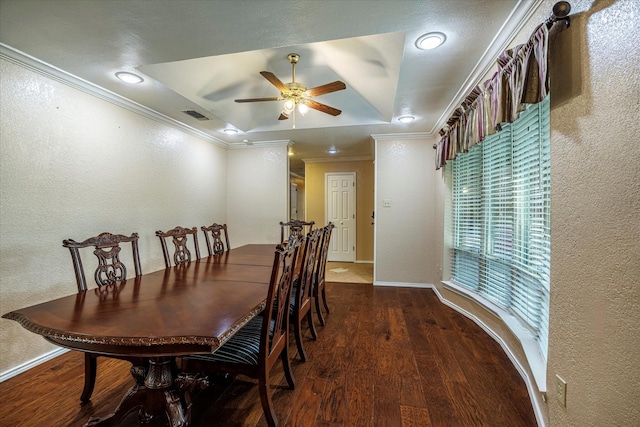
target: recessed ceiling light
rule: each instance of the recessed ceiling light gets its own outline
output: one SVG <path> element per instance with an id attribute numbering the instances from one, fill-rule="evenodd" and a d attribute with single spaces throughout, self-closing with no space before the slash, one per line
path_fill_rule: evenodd
<path id="1" fill-rule="evenodd" d="M 408 116 L 402 116 L 398 118 L 398 122 L 399 121 L 403 123 L 407 123 L 411 122 L 415 120 L 415 118 L 414 116 L 410 116 L 406 115 Z"/>
<path id="2" fill-rule="evenodd" d="M 140 83 L 144 81 L 143 78 L 135 74 L 127 72 L 118 72 L 115 74 L 117 78 L 125 82 L 126 83 L 132 84 L 136 84 Z"/>
<path id="3" fill-rule="evenodd" d="M 238 130 L 230 128 L 227 128 L 223 130 L 224 133 L 228 135 L 234 135 L 238 133 Z"/>
<path id="4" fill-rule="evenodd" d="M 333 145 L 326 151 L 326 152 L 330 154 L 334 154 L 338 153 L 339 150 Z"/>
<path id="5" fill-rule="evenodd" d="M 419 49 L 428 50 L 436 48 L 441 45 L 445 42 L 446 38 L 445 34 L 437 32 L 432 32 L 423 35 L 418 38 L 415 44 Z"/>

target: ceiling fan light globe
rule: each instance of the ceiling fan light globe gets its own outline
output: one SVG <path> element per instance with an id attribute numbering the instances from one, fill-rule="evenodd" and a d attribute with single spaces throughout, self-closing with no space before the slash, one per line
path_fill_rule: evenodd
<path id="1" fill-rule="evenodd" d="M 309 108 L 305 103 L 302 103 L 298 104 L 298 110 L 300 114 L 304 116 L 309 110 Z"/>
<path id="2" fill-rule="evenodd" d="M 289 99 L 284 102 L 284 111 L 288 112 L 286 113 L 290 113 L 294 110 L 295 106 L 295 102 Z"/>

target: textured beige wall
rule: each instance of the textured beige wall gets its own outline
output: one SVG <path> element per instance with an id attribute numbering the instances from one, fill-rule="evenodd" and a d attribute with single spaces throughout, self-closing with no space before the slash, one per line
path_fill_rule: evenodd
<path id="1" fill-rule="evenodd" d="M 436 141 L 426 138 L 400 137 L 390 139 L 376 140 L 376 214 L 375 281 L 389 283 L 430 284 L 437 283 L 441 277 L 440 263 L 442 251 L 442 232 L 438 204 L 434 202 L 438 193 L 437 184 L 440 173 L 434 170 L 432 145 Z M 391 207 L 384 207 L 382 203 L 386 199 L 390 200 Z"/>
<path id="2" fill-rule="evenodd" d="M 569 30 L 562 34 L 554 45 L 552 98 L 557 93 L 551 115 L 552 213 L 550 330 L 548 368 L 548 388 L 553 391 L 556 373 L 568 382 L 567 407 L 563 409 L 553 397 L 549 402 L 550 426 L 640 426 L 640 418 L 640 155 L 640 2 L 633 0 L 604 1 L 574 0 L 572 4 L 575 15 Z"/>
<path id="3" fill-rule="evenodd" d="M 356 261 L 373 261 L 373 228 L 371 214 L 374 209 L 374 167 L 373 160 L 367 161 L 314 162 L 305 162 L 305 180 L 306 220 L 313 220 L 319 225 L 326 225 L 325 214 L 325 173 L 334 172 L 356 172 Z"/>
<path id="4" fill-rule="evenodd" d="M 107 231 L 125 234 L 139 232 L 142 268 L 144 273 L 164 268 L 160 244 L 154 231 L 177 226 L 196 226 L 226 221 L 227 171 L 225 150 L 53 80 L 8 61 L 0 60 L 0 307 L 2 313 L 77 292 L 69 251 L 61 246 L 62 240 L 68 238 L 79 240 Z M 14 321 L 0 319 L 0 373 L 57 348 L 37 335 L 27 331 Z"/>
<path id="5" fill-rule="evenodd" d="M 227 163 L 228 174 L 227 178 L 228 186 L 227 215 L 231 246 L 235 247 L 250 243 L 278 243 L 280 239 L 280 229 L 279 222 L 288 217 L 288 209 L 289 179 L 287 145 L 283 143 L 273 146 L 244 148 L 228 150 Z"/>

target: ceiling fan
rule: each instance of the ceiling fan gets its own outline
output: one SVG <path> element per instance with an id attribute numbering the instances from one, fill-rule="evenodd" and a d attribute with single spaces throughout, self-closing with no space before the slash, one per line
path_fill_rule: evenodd
<path id="1" fill-rule="evenodd" d="M 280 96 L 276 97 L 240 99 L 236 99 L 235 102 L 240 103 L 270 101 L 285 101 L 279 120 L 286 120 L 293 114 L 297 105 L 299 113 L 304 115 L 310 108 L 334 116 L 340 115 L 342 111 L 316 101 L 310 98 L 337 91 L 346 89 L 346 85 L 341 81 L 336 81 L 312 88 L 308 89 L 304 84 L 295 81 L 295 67 L 301 57 L 295 53 L 290 53 L 287 57 L 292 66 L 292 81 L 289 83 L 284 83 L 272 73 L 267 71 L 261 71 L 260 74 L 276 87 L 280 92 Z"/>

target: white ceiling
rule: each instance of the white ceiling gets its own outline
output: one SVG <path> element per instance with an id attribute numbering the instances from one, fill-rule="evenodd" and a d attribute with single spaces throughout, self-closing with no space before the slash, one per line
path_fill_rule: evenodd
<path id="1" fill-rule="evenodd" d="M 293 129 L 293 119 L 285 121 L 277 120 L 282 110 L 282 102 L 234 103 L 235 99 L 279 96 L 281 92 L 258 73 L 263 70 L 273 72 L 284 84 L 292 80 L 292 67 L 287 57 L 290 52 L 300 54 L 300 60 L 296 66 L 296 82 L 304 83 L 308 89 L 338 80 L 345 82 L 348 89 L 313 99 L 319 102 L 327 103 L 343 111 L 340 116 L 333 116 L 319 112 L 311 111 L 303 117 L 297 116 L 296 129 L 309 129 L 345 126 L 384 124 L 393 120 L 394 104 L 400 71 L 405 37 L 403 32 L 396 32 L 300 45 L 266 49 L 141 66 L 137 69 L 203 108 L 199 112 L 208 117 L 212 115 L 246 133 Z"/>
<path id="2" fill-rule="evenodd" d="M 127 99 L 184 128 L 219 144 L 230 146 L 287 140 L 293 141 L 292 172 L 304 174 L 303 160 L 330 157 L 325 151 L 333 143 L 340 151 L 337 156 L 358 158 L 373 157 L 372 135 L 405 133 L 435 135 L 469 90 L 488 69 L 541 0 L 240 0 L 0 0 L 0 41 L 3 53 L 18 51 L 76 77 Z M 312 87 L 338 80 L 345 82 L 348 89 L 320 96 L 314 99 L 343 111 L 337 118 L 312 110 L 303 117 L 296 115 L 296 130 L 291 128 L 292 120 L 278 121 L 279 102 L 235 103 L 233 99 L 279 96 L 277 89 L 258 73 L 269 70 L 285 83 L 291 81 L 291 68 L 286 55 L 292 52 L 302 55 L 296 70 L 296 80 Z M 446 43 L 433 51 L 420 51 L 413 45 L 419 36 L 433 30 L 447 35 Z M 114 77 L 116 71 L 130 71 L 143 75 L 144 83 L 133 86 L 124 84 Z M 201 122 L 183 113 L 192 108 L 211 120 Z M 396 118 L 409 114 L 418 118 L 411 124 L 401 124 Z M 221 133 L 228 126 L 241 130 L 235 137 Z"/>

